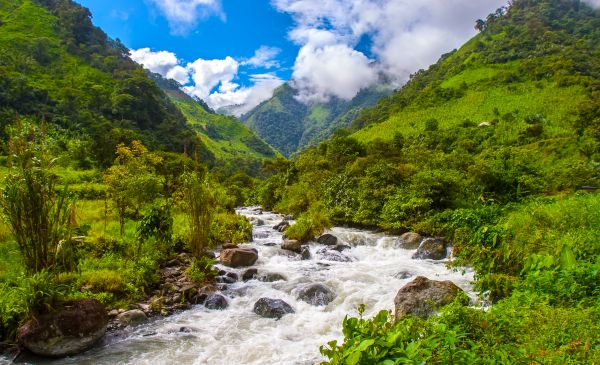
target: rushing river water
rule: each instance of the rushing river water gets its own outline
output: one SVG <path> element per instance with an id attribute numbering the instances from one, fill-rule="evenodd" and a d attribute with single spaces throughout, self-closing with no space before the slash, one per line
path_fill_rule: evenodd
<path id="1" fill-rule="evenodd" d="M 311 256 L 310 260 L 301 260 L 299 256 L 279 249 L 283 236 L 272 228 L 284 218 L 274 213 L 263 213 L 257 208 L 242 208 L 238 212 L 254 220 L 254 240 L 250 245 L 259 251 L 259 259 L 255 266 L 260 273 L 281 273 L 287 280 L 268 283 L 255 280 L 231 284 L 223 294 L 228 297 L 229 307 L 222 311 L 212 311 L 199 306 L 172 316 L 151 321 L 122 336 L 109 335 L 93 349 L 79 356 L 52 361 L 24 360 L 33 364 L 111 364 L 199 364 L 222 365 L 269 364 L 300 365 L 318 363 L 323 360 L 318 347 L 333 339 L 342 340 L 341 324 L 346 314 L 357 315 L 356 309 L 363 302 L 366 306 L 365 316 L 371 316 L 383 309 L 392 309 L 394 297 L 398 290 L 413 278 L 400 279 L 398 273 L 404 271 L 438 280 L 450 280 L 471 294 L 472 272 L 461 273 L 447 269 L 445 261 L 411 260 L 412 250 L 397 248 L 398 238 L 361 230 L 335 227 L 330 232 L 352 248 L 342 253 L 354 260 L 350 262 L 327 261 L 317 252 L 325 246 L 310 244 Z M 325 306 L 316 307 L 296 299 L 298 288 L 309 283 L 323 283 L 335 291 L 337 298 Z M 253 312 L 254 302 L 263 297 L 284 300 L 294 308 L 295 313 L 286 315 L 279 320 L 261 318 Z M 244 269 L 225 269 L 241 274 Z"/>

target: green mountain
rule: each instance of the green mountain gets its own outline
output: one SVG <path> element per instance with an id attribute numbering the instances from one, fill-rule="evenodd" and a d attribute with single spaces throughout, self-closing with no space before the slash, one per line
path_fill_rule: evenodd
<path id="1" fill-rule="evenodd" d="M 289 156 L 298 151 L 318 143 L 332 136 L 335 130 L 349 126 L 363 108 L 373 106 L 381 97 L 389 94 L 392 89 L 387 85 L 376 86 L 361 90 L 353 99 L 348 101 L 337 98 L 332 98 L 326 103 L 315 103 L 307 105 L 294 98 L 297 93 L 290 84 L 286 83 L 275 90 L 272 98 L 264 102 L 246 114 L 241 117 L 242 121 L 266 141 L 281 151 L 284 155 Z"/>
<path id="2" fill-rule="evenodd" d="M 192 99 L 180 91 L 177 85 L 149 76 L 143 68 L 128 57 L 128 50 L 117 40 L 111 40 L 102 30 L 92 25 L 90 11 L 70 0 L 0 0 L 0 128 L 4 134 L 5 126 L 14 122 L 16 115 L 43 120 L 87 140 L 93 157 L 100 164 L 106 166 L 114 161 L 115 145 L 138 139 L 151 149 L 194 153 L 198 153 L 200 159 L 225 171 L 242 170 L 255 172 L 263 159 L 276 157 L 276 152 L 236 119 L 217 115 L 200 102 Z"/>
<path id="3" fill-rule="evenodd" d="M 153 74 L 152 76 L 161 88 L 184 115 L 188 123 L 196 132 L 202 143 L 202 157 L 209 162 L 209 166 L 228 173 L 239 170 L 252 174 L 258 172 L 263 160 L 277 157 L 281 155 L 236 118 L 215 113 L 206 103 L 199 99 L 195 99 L 180 90 L 180 86 L 175 80 L 166 80 L 159 75 Z"/>

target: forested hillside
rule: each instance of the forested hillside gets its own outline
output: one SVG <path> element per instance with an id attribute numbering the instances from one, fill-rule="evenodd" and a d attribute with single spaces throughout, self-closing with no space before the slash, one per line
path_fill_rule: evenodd
<path id="1" fill-rule="evenodd" d="M 243 122 L 269 143 L 279 149 L 284 155 L 289 156 L 296 152 L 317 144 L 331 137 L 336 129 L 348 127 L 364 108 L 373 106 L 382 97 L 391 93 L 392 89 L 389 84 L 384 83 L 361 90 L 354 98 L 348 101 L 333 97 L 328 102 L 314 102 L 306 104 L 296 99 L 297 92 L 289 82 L 275 90 L 272 97 L 241 117 Z"/>
<path id="2" fill-rule="evenodd" d="M 172 80 L 166 80 L 154 73 L 153 77 L 165 93 L 169 96 L 171 100 L 184 115 L 188 123 L 198 135 L 204 148 L 200 150 L 201 154 L 201 160 L 207 161 L 210 167 L 226 174 L 242 171 L 254 175 L 260 172 L 261 165 L 264 160 L 274 158 L 281 155 L 236 118 L 215 113 L 202 100 L 194 99 L 180 90 L 180 85 Z"/>
<path id="3" fill-rule="evenodd" d="M 212 166 L 222 162 L 224 171 L 236 170 L 233 159 L 239 158 L 244 171 L 255 171 L 263 159 L 275 156 L 272 149 L 234 119 L 219 117 L 211 113 L 191 114 L 203 109 L 179 91 L 178 97 L 171 99 L 142 68 L 128 57 L 128 49 L 117 40 L 109 39 L 103 31 L 93 25 L 88 10 L 69 0 L 5 0 L 0 2 L 0 84 L 1 134 L 7 125 L 13 122 L 16 114 L 42 119 L 78 136 L 81 141 L 77 154 L 90 157 L 105 166 L 112 162 L 116 145 L 138 139 L 152 149 L 196 153 Z M 213 130 L 199 130 L 197 124 L 211 125 Z"/>
<path id="4" fill-rule="evenodd" d="M 600 252 L 597 207 L 600 201 L 595 191 L 600 183 L 600 13 L 583 2 L 571 0 L 518 0 L 475 23 L 480 33 L 456 51 L 445 55 L 427 70 L 418 71 L 402 89 L 361 113 L 349 130 L 339 130 L 332 139 L 299 155 L 295 160 L 271 165 L 273 174 L 263 185 L 259 195 L 264 206 L 298 215 L 298 223 L 290 228 L 293 237 L 304 238 L 317 234 L 328 222 L 373 227 L 399 232 L 416 231 L 423 234 L 444 236 L 453 243 L 454 263 L 475 267 L 478 289 L 496 306 L 484 313 L 457 305 L 435 320 L 393 322 L 385 313 L 373 320 L 355 319 L 344 322 L 345 343 L 331 344 L 322 350 L 333 364 L 351 363 L 369 364 L 384 360 L 407 359 L 447 364 L 454 355 L 460 362 L 489 363 L 502 358 L 511 363 L 533 358 L 544 363 L 562 363 L 599 357 L 598 352 L 588 350 L 597 346 L 597 325 L 579 331 L 559 325 L 557 318 L 568 318 L 575 323 L 597 323 L 599 312 Z M 510 321 L 510 326 L 496 332 L 485 329 L 502 327 L 503 321 Z M 518 313 L 518 319 L 510 319 L 513 312 Z M 396 342 L 385 342 L 393 335 Z M 445 338 L 450 328 L 454 335 Z"/>

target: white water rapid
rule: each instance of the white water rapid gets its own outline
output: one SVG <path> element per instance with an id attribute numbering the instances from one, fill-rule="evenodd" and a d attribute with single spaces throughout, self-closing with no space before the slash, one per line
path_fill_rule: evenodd
<path id="1" fill-rule="evenodd" d="M 228 298 L 229 306 L 225 311 L 209 310 L 200 305 L 175 315 L 151 321 L 134 329 L 126 335 L 117 337 L 110 334 L 92 350 L 78 356 L 46 362 L 30 361 L 34 364 L 107 364 L 149 364 L 272 365 L 305 365 L 318 363 L 324 359 L 319 352 L 319 347 L 334 339 L 342 340 L 342 321 L 346 315 L 356 315 L 358 306 L 363 302 L 366 306 L 365 316 L 372 316 L 382 309 L 393 309 L 393 300 L 398 290 L 418 275 L 437 280 L 450 280 L 471 294 L 472 271 L 456 272 L 446 268 L 446 261 L 418 260 L 410 259 L 414 251 L 397 248 L 398 238 L 368 231 L 335 227 L 329 232 L 338 237 L 342 243 L 352 247 L 342 253 L 352 258 L 353 262 L 336 262 L 324 260 L 317 252 L 325 246 L 314 243 L 310 245 L 311 259 L 302 261 L 300 256 L 281 249 L 282 235 L 272 228 L 284 218 L 280 215 L 261 211 L 254 206 L 237 211 L 254 220 L 254 240 L 250 245 L 258 250 L 259 258 L 255 266 L 259 273 L 278 273 L 286 277 L 287 281 L 265 282 L 254 280 L 230 284 L 223 294 Z M 298 288 L 307 283 L 323 283 L 334 291 L 337 297 L 326 306 L 314 306 L 296 299 Z M 253 312 L 254 303 L 261 297 L 281 299 L 290 304 L 296 312 L 278 320 L 262 318 Z M 230 272 L 236 272 L 240 276 L 246 270 L 220 267 Z M 397 274 L 406 270 L 414 276 L 403 279 Z M 265 224 L 256 225 L 258 218 Z"/>

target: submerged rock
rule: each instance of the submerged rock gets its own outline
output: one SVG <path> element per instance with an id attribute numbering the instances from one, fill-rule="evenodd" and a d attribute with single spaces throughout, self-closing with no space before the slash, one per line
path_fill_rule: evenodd
<path id="1" fill-rule="evenodd" d="M 266 272 L 268 273 L 262 273 L 258 275 L 258 280 L 264 282 L 287 281 L 287 279 L 284 275 L 277 273 L 270 273 Z"/>
<path id="2" fill-rule="evenodd" d="M 333 246 L 337 244 L 338 240 L 339 239 L 335 236 L 331 234 L 324 234 L 317 238 L 317 242 L 320 244 L 329 246 Z"/>
<path id="3" fill-rule="evenodd" d="M 332 247 L 331 248 L 331 249 L 339 252 L 343 252 L 343 251 L 351 249 L 351 246 L 339 244 Z"/>
<path id="4" fill-rule="evenodd" d="M 302 249 L 301 242 L 297 240 L 295 240 L 287 239 L 283 241 L 281 248 L 285 250 L 288 250 L 293 252 L 300 253 Z"/>
<path id="5" fill-rule="evenodd" d="M 301 259 L 304 260 L 309 260 L 311 258 L 311 254 L 309 248 L 307 247 L 303 247 L 301 253 Z"/>
<path id="6" fill-rule="evenodd" d="M 326 305 L 335 299 L 336 295 L 331 289 L 326 286 L 322 284 L 309 284 L 301 289 L 298 293 L 298 299 L 306 302 L 312 305 L 319 306 Z"/>
<path id="7" fill-rule="evenodd" d="M 291 313 L 295 313 L 294 309 L 290 305 L 284 301 L 279 299 L 264 298 L 260 298 L 254 305 L 254 312 L 260 316 L 267 318 L 274 318 L 279 319 L 285 315 Z"/>
<path id="8" fill-rule="evenodd" d="M 401 271 L 395 274 L 394 275 L 395 278 L 402 279 L 406 279 L 411 277 L 414 276 L 413 274 L 408 271 L 404 270 L 405 271 Z"/>
<path id="9" fill-rule="evenodd" d="M 248 281 L 256 278 L 258 272 L 256 268 L 249 268 L 251 269 L 247 269 L 242 275 L 242 280 L 244 281 Z"/>
<path id="10" fill-rule="evenodd" d="M 103 305 L 95 299 L 84 299 L 65 303 L 58 312 L 42 315 L 28 321 L 17 330 L 17 338 L 20 343 L 31 352 L 41 356 L 60 357 L 81 353 L 89 348 L 105 334 L 108 324 L 108 316 Z"/>
<path id="11" fill-rule="evenodd" d="M 283 221 L 274 226 L 273 229 L 279 232 L 284 232 L 290 225 L 290 223 L 288 221 L 284 220 Z"/>
<path id="12" fill-rule="evenodd" d="M 236 268 L 237 267 L 252 266 L 257 261 L 258 257 L 258 252 L 255 248 L 241 247 L 229 249 L 222 250 L 220 254 L 220 260 L 222 264 L 228 266 Z"/>
<path id="13" fill-rule="evenodd" d="M 413 232 L 406 232 L 399 237 L 399 247 L 410 250 L 418 248 L 422 240 L 422 236 L 420 234 Z"/>
<path id="14" fill-rule="evenodd" d="M 227 299 L 223 296 L 219 294 L 212 294 L 205 300 L 204 304 L 206 308 L 216 310 L 223 310 L 227 308 L 228 304 Z"/>
<path id="15" fill-rule="evenodd" d="M 432 315 L 436 309 L 452 302 L 461 291 L 463 290 L 450 281 L 435 281 L 421 276 L 419 276 L 400 289 L 397 294 L 394 301 L 395 307 L 395 318 L 398 320 L 407 314 L 413 314 L 423 318 L 426 318 Z"/>
<path id="16" fill-rule="evenodd" d="M 321 257 L 321 259 L 329 261 L 340 262 L 352 262 L 353 260 L 352 258 L 341 253 L 335 250 L 329 250 L 324 248 L 316 252 Z"/>
<path id="17" fill-rule="evenodd" d="M 427 238 L 422 242 L 417 250 L 412 257 L 414 259 L 424 259 L 441 260 L 447 257 L 447 252 L 446 248 L 447 244 L 443 238 Z"/>

